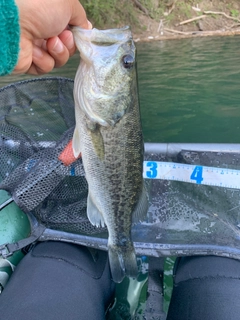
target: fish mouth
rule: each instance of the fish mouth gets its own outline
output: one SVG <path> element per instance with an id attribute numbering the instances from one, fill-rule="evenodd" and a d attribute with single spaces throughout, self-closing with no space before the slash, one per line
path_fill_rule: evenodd
<path id="1" fill-rule="evenodd" d="M 94 56 L 94 52 L 98 51 L 107 53 L 109 57 L 109 53 L 108 47 L 112 46 L 111 53 L 112 54 L 117 51 L 119 47 L 126 44 L 129 51 L 130 52 L 135 48 L 133 43 L 131 31 L 129 25 L 121 28 L 103 30 L 93 29 L 90 30 L 75 26 L 71 28 L 73 33 L 75 42 L 77 47 L 80 52 L 81 60 L 84 61 L 86 70 L 91 67 L 96 56 Z M 98 105 L 106 103 L 107 105 L 112 101 L 117 100 L 118 94 L 125 91 L 121 89 L 124 88 L 125 84 L 120 82 L 115 89 L 111 88 L 111 90 L 103 90 L 101 83 L 98 82 L 97 76 L 95 76 L 95 85 L 86 88 L 82 83 L 89 80 L 82 73 L 75 81 L 76 86 L 78 86 L 77 94 L 80 108 L 91 122 L 98 124 L 103 127 L 114 126 L 124 114 L 126 112 L 120 110 L 116 113 L 111 112 L 109 117 L 102 113 L 98 108 L 94 109 L 91 103 L 92 100 L 98 101 Z M 99 53 L 98 59 L 103 58 Z M 85 88 L 89 92 L 86 96 Z M 91 101 L 88 100 L 89 95 L 91 95 Z M 107 48 L 100 48 L 105 46 Z M 95 74 L 94 67 L 93 69 Z"/>
<path id="2" fill-rule="evenodd" d="M 129 26 L 125 26 L 121 28 L 109 29 L 103 30 L 99 30 L 95 28 L 91 29 L 84 29 L 80 27 L 76 26 L 71 26 L 70 29 L 73 33 L 76 42 L 79 41 L 84 41 L 94 43 L 101 45 L 105 45 L 103 44 L 109 45 L 115 43 L 122 43 L 131 40 L 132 38 L 131 30 Z"/>
<path id="3" fill-rule="evenodd" d="M 121 45 L 127 43 L 133 43 L 133 40 L 131 30 L 129 26 L 127 26 L 120 28 L 101 30 L 95 28 L 91 29 L 84 29 L 80 27 L 76 26 L 69 27 L 73 34 L 75 43 L 80 53 L 81 57 L 87 64 L 91 64 L 91 60 L 90 58 L 94 49 L 92 49 L 96 46 L 102 47 L 106 47 L 114 45 Z"/>

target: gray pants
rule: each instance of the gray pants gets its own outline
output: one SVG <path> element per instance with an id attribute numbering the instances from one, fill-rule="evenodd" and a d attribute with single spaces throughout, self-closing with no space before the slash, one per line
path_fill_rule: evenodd
<path id="1" fill-rule="evenodd" d="M 82 320 L 86 319 L 97 320 L 105 319 L 105 311 L 114 296 L 115 285 L 112 281 L 106 252 L 98 251 L 96 255 L 92 255 L 87 248 L 61 242 L 45 242 L 39 244 L 23 258 L 0 297 L 0 320 Z M 167 320 L 209 320 L 213 319 L 220 320 L 238 320 L 240 313 L 240 262 L 232 259 L 210 256 L 206 257 L 198 256 L 177 259 L 174 272 L 174 287 Z"/>
<path id="2" fill-rule="evenodd" d="M 166 320 L 210 320 L 214 319 L 219 320 L 236 320 L 240 319 L 240 261 L 227 258 L 212 256 L 198 256 L 194 257 L 182 258 L 176 260 L 174 274 L 174 283 L 173 292 L 168 315 Z"/>
<path id="3" fill-rule="evenodd" d="M 71 244 L 60 242 L 44 242 L 35 246 L 33 250 L 24 257 L 16 269 L 3 292 L 0 296 L 0 319 L 5 320 L 10 320 L 14 319 L 21 320 L 74 320 L 87 319 L 96 320 L 105 319 L 105 311 L 109 304 L 114 294 L 114 290 L 115 286 L 111 279 L 109 266 L 106 252 L 99 251 L 94 256 L 87 248 Z"/>

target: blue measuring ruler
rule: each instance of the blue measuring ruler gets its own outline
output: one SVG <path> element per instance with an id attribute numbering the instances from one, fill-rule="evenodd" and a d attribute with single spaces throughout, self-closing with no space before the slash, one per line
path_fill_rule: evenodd
<path id="1" fill-rule="evenodd" d="M 169 180 L 186 182 L 190 183 L 214 186 L 229 188 L 240 189 L 240 170 L 221 168 L 202 166 L 198 165 L 182 164 L 170 162 L 144 161 L 143 172 L 143 177 L 147 179 L 154 179 Z"/>

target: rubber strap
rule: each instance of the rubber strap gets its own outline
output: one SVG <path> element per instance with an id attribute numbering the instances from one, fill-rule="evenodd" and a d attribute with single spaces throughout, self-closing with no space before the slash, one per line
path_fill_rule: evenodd
<path id="1" fill-rule="evenodd" d="M 43 233 L 46 228 L 46 227 L 40 224 L 33 232 L 30 237 L 20 240 L 17 242 L 9 244 L 4 244 L 0 246 L 0 256 L 1 256 L 5 259 L 10 256 L 15 252 L 20 250 L 36 241 Z"/>

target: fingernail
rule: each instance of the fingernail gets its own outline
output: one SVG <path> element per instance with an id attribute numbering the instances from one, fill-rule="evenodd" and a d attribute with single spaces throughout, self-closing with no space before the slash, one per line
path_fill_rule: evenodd
<path id="1" fill-rule="evenodd" d="M 88 19 L 88 29 L 92 29 L 92 24 Z"/>
<path id="2" fill-rule="evenodd" d="M 53 47 L 53 51 L 57 53 L 61 53 L 64 49 L 63 45 L 59 38 L 56 38 L 56 41 L 54 46 Z"/>

